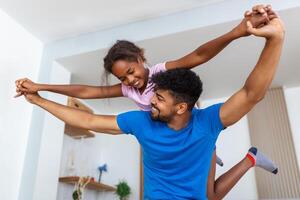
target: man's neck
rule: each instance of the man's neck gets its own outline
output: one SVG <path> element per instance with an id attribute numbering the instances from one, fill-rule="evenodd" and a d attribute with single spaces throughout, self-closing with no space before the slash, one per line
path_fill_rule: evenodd
<path id="1" fill-rule="evenodd" d="M 186 127 L 191 119 L 191 114 L 193 113 L 189 112 L 184 113 L 186 114 L 181 115 L 177 115 L 175 116 L 167 123 L 169 128 L 170 128 L 177 131 Z"/>

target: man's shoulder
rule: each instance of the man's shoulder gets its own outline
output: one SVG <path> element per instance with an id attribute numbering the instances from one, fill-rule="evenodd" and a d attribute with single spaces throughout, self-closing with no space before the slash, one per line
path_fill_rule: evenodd
<path id="1" fill-rule="evenodd" d="M 119 127 L 123 133 L 131 134 L 136 135 L 140 133 L 144 128 L 145 127 L 150 125 L 151 123 L 151 119 L 149 115 L 149 112 L 143 111 L 130 111 L 122 113 L 118 115 L 117 116 L 117 122 Z"/>
<path id="2" fill-rule="evenodd" d="M 198 109 L 198 110 L 206 112 L 213 112 L 215 110 L 219 110 L 223 104 L 223 102 L 219 102 L 221 103 L 216 103 L 211 105 L 204 108 Z"/>
<path id="3" fill-rule="evenodd" d="M 211 105 L 204 108 L 193 108 L 193 112 L 192 110 L 193 115 L 198 117 L 198 120 L 200 116 L 200 118 L 204 118 L 214 114 L 219 114 L 219 111 L 221 107 L 224 104 L 222 103 L 218 103 Z"/>
<path id="4" fill-rule="evenodd" d="M 151 119 L 150 117 L 150 113 L 149 111 L 133 110 L 132 111 L 128 111 L 117 115 L 119 116 L 132 118 L 143 119 L 148 120 L 146 119 Z"/>

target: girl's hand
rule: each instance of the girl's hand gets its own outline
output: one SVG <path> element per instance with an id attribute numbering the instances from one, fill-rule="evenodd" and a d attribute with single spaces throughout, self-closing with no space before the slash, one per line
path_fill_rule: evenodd
<path id="1" fill-rule="evenodd" d="M 24 94 L 25 93 L 35 93 L 39 91 L 38 84 L 37 84 L 33 82 L 30 79 L 26 78 L 22 78 L 24 79 L 19 79 L 16 81 L 15 82 L 17 95 L 16 93 L 15 97 L 18 97 Z"/>
<path id="2" fill-rule="evenodd" d="M 264 37 L 267 39 L 275 39 L 273 38 L 283 39 L 285 34 L 285 30 L 283 22 L 277 17 L 275 18 L 274 18 L 266 25 L 262 27 L 258 28 L 253 27 L 253 26 L 250 21 L 247 21 L 247 30 L 249 33 L 259 37 Z"/>

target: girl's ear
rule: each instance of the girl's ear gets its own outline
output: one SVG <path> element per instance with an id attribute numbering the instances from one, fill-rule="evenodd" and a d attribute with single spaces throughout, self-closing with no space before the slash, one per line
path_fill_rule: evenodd
<path id="1" fill-rule="evenodd" d="M 144 52 L 146 51 L 142 48 L 138 59 L 140 59 L 143 64 L 146 60 L 144 54 L 145 56 Z"/>
<path id="2" fill-rule="evenodd" d="M 139 64 L 143 64 L 145 62 L 143 60 L 139 55 L 138 59 L 137 59 Z"/>

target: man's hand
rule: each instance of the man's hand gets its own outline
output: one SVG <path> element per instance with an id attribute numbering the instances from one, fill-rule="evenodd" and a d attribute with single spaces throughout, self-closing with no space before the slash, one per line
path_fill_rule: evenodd
<path id="1" fill-rule="evenodd" d="M 27 101 L 32 104 L 38 104 L 39 101 L 42 100 L 42 99 L 38 93 L 23 93 L 24 96 Z"/>

